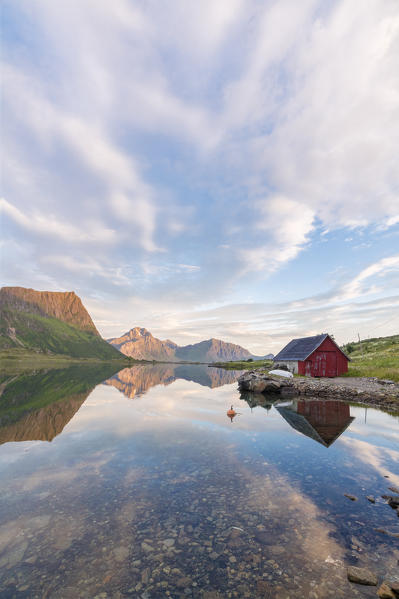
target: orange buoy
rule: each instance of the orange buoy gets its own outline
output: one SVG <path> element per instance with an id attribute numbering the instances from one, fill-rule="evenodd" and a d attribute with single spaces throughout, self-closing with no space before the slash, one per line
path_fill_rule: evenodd
<path id="1" fill-rule="evenodd" d="M 237 414 L 232 405 L 231 408 L 227 411 L 227 415 L 233 422 L 233 419 Z"/>

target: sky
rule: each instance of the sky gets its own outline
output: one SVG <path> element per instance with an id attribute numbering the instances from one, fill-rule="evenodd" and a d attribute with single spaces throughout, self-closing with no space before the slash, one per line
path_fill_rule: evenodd
<path id="1" fill-rule="evenodd" d="M 134 326 L 143 326 L 162 339 L 169 338 L 182 345 L 214 337 L 239 344 L 258 355 L 279 351 L 291 338 L 330 332 L 340 342 L 399 333 L 399 5 L 397 0 L 202 0 L 140 1 L 128 0 L 2 1 L 2 110 L 1 271 L 3 284 L 53 291 L 74 290 L 81 298 L 103 337 L 119 336 Z"/>

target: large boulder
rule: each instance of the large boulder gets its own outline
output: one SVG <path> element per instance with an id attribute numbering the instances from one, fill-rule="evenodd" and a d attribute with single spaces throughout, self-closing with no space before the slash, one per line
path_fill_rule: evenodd
<path id="1" fill-rule="evenodd" d="M 245 373 L 238 378 L 238 383 L 240 391 L 247 391 L 257 393 L 279 393 L 282 386 L 286 385 L 285 381 L 279 381 L 272 378 L 265 373 L 260 373 L 251 371 L 246 373 Z"/>

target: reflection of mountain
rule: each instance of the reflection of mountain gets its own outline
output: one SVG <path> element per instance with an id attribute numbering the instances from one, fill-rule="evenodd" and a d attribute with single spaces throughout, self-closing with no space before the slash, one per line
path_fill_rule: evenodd
<path id="1" fill-rule="evenodd" d="M 340 401 L 318 400 L 314 401 L 296 400 L 285 406 L 275 407 L 283 417 L 294 429 L 327 447 L 333 444 L 336 439 L 342 434 L 354 419 L 350 414 L 350 406 Z"/>
<path id="2" fill-rule="evenodd" d="M 4 379 L 0 389 L 0 444 L 11 441 L 44 440 L 50 441 L 59 434 L 78 410 L 94 387 L 115 372 L 115 367 L 107 364 L 98 364 L 83 366 L 74 366 L 64 369 L 45 371 L 34 374 L 25 374 Z"/>
<path id="3" fill-rule="evenodd" d="M 145 365 L 141 364 L 130 368 L 125 368 L 110 378 L 104 383 L 114 386 L 126 396 L 130 398 L 142 395 L 152 387 L 159 385 L 167 385 L 178 379 L 182 379 L 195 382 L 203 386 L 213 388 L 228 384 L 234 383 L 237 379 L 239 371 L 226 370 L 199 365 L 179 364 L 165 364 Z"/>
<path id="4" fill-rule="evenodd" d="M 15 423 L 0 428 L 0 444 L 12 441 L 24 441 L 35 440 L 50 441 L 63 431 L 65 426 L 79 409 L 87 397 L 89 392 L 84 394 L 72 396 L 70 398 L 57 401 L 37 411 L 28 413 Z"/>

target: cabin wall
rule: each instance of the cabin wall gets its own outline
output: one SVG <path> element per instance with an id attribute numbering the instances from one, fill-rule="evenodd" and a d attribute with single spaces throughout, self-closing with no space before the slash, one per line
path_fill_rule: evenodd
<path id="1" fill-rule="evenodd" d="M 328 337 L 306 360 L 298 363 L 298 373 L 302 375 L 311 376 L 323 376 L 327 377 L 336 376 L 340 376 L 348 371 L 348 361 L 345 356 Z"/>
<path id="2" fill-rule="evenodd" d="M 277 369 L 278 365 L 283 365 L 287 367 L 290 372 L 294 374 L 298 374 L 298 361 L 288 360 L 277 360 L 274 365 L 273 367 Z"/>

